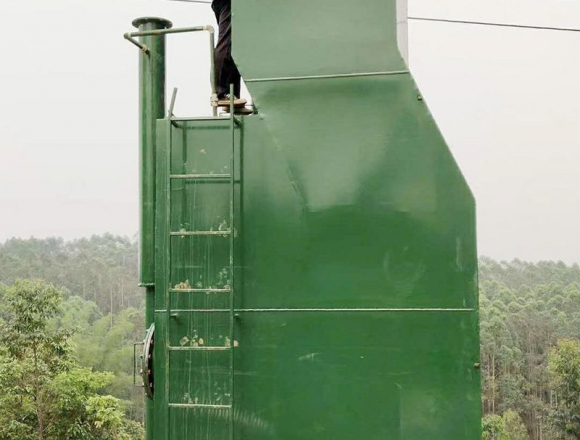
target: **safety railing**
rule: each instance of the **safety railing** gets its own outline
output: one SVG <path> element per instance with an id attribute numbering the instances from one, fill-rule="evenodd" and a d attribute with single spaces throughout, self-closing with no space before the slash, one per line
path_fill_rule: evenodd
<path id="1" fill-rule="evenodd" d="M 206 31 L 209 33 L 210 56 L 210 71 L 211 93 L 211 103 L 213 115 L 215 118 L 217 115 L 218 102 L 217 91 L 215 61 L 215 30 L 213 26 L 209 25 L 203 26 L 187 27 L 181 28 L 159 29 L 153 30 L 128 32 L 124 34 L 124 38 L 136 46 L 147 55 L 149 55 L 149 49 L 146 45 L 135 39 L 136 37 L 153 36 L 160 36 L 169 34 L 188 33 Z"/>

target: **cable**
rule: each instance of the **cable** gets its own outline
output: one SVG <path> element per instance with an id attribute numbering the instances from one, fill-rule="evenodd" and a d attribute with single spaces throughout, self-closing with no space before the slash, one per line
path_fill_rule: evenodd
<path id="1" fill-rule="evenodd" d="M 192 3 L 211 4 L 211 1 L 197 0 L 167 0 L 170 1 L 175 1 L 191 3 Z"/>
<path id="2" fill-rule="evenodd" d="M 543 30 L 554 31 L 580 32 L 580 29 L 576 28 L 564 28 L 556 27 L 540 26 L 526 25 L 514 24 L 502 23 L 486 22 L 472 21 L 462 20 L 442 19 L 438 18 L 416 17 L 408 17 L 409 20 L 423 21 L 460 24 L 477 25 L 483 26 L 504 27 L 523 29 Z"/>
<path id="3" fill-rule="evenodd" d="M 447 19 L 423 17 L 408 17 L 409 20 L 422 21 L 447 23 L 462 24 L 474 25 L 498 27 L 503 27 L 523 29 L 556 31 L 575 32 L 580 32 L 580 28 L 565 28 L 545 26 L 524 25 L 504 23 L 461 20 Z M 167 0 L 170 1 L 174 1 L 192 3 L 211 4 L 211 0 Z"/>

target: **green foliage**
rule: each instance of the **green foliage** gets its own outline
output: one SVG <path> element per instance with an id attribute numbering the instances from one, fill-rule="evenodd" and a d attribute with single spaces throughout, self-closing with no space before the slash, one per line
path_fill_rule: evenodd
<path id="1" fill-rule="evenodd" d="M 551 415 L 555 426 L 570 439 L 580 439 L 580 341 L 568 339 L 564 339 L 559 341 L 549 354 L 549 371 L 553 388 L 556 394 L 557 403 L 553 409 Z"/>
<path id="2" fill-rule="evenodd" d="M 4 296 L 5 305 L 4 318 L 0 340 L 11 356 L 20 359 L 33 356 L 36 362 L 47 362 L 51 367 L 58 368 L 58 364 L 66 359 L 67 349 L 65 342 L 69 335 L 65 330 L 48 331 L 49 320 L 57 315 L 61 302 L 60 292 L 53 286 L 38 280 L 17 280 L 14 285 L 6 289 Z M 57 358 L 53 359 L 55 353 L 59 354 Z"/>
<path id="3" fill-rule="evenodd" d="M 49 440 L 80 440 L 105 439 L 126 440 L 143 438 L 142 432 L 125 419 L 121 401 L 115 397 L 98 394 L 111 383 L 114 376 L 110 373 L 99 373 L 80 367 L 74 357 L 70 343 L 70 332 L 55 327 L 51 322 L 61 312 L 61 293 L 53 286 L 37 280 L 17 280 L 13 285 L 3 289 L 4 305 L 0 342 L 0 386 L 4 392 L 0 396 L 0 438 L 8 440 L 44 439 Z"/>
<path id="4" fill-rule="evenodd" d="M 129 416 L 135 420 L 143 420 L 144 413 L 143 396 L 143 390 L 133 386 L 133 341 L 143 340 L 144 328 L 144 313 L 135 309 L 129 308 L 121 311 L 115 315 L 100 316 L 89 324 L 85 324 L 83 331 L 74 335 L 73 340 L 79 362 L 83 365 L 101 371 L 110 371 L 114 373 L 115 377 L 106 389 L 109 393 L 126 401 L 125 408 Z M 61 320 L 65 321 L 72 321 L 66 311 Z M 83 309 L 90 309 L 90 305 L 85 305 Z M 69 311 L 74 313 L 74 308 Z"/>
<path id="5" fill-rule="evenodd" d="M 500 440 L 500 438 L 504 433 L 504 424 L 501 416 L 494 414 L 488 414 L 483 418 L 482 423 L 482 440 Z"/>
<path id="6" fill-rule="evenodd" d="M 137 243 L 133 240 L 106 234 L 67 242 L 59 238 L 42 239 L 12 239 L 0 245 L 0 298 L 6 288 L 2 283 L 12 284 L 17 277 L 38 277 L 55 284 L 65 293 L 58 314 L 48 322 L 48 329 L 66 331 L 73 334 L 69 341 L 80 364 L 98 371 L 111 371 L 116 375 L 111 383 L 104 388 L 107 392 L 123 400 L 123 407 L 128 416 L 137 421 L 142 421 L 144 416 L 143 390 L 132 386 L 133 378 L 132 352 L 133 342 L 143 340 L 144 330 L 143 293 L 137 286 Z"/>
<path id="7" fill-rule="evenodd" d="M 515 411 L 509 410 L 501 416 L 494 414 L 487 414 L 482 420 L 482 440 L 528 440 L 528 434 L 520 416 Z"/>
<path id="8" fill-rule="evenodd" d="M 94 373 L 87 369 L 79 368 L 58 375 L 51 384 L 51 388 L 55 410 L 55 416 L 61 423 L 55 424 L 51 432 L 51 438 L 60 439 L 77 439 L 130 440 L 134 438 L 142 438 L 142 432 L 134 437 L 135 429 L 133 423 L 127 423 L 120 400 L 110 395 L 100 395 L 96 393 L 112 382 L 114 376 L 110 373 Z"/>
<path id="9" fill-rule="evenodd" d="M 509 410 L 504 413 L 502 417 L 503 425 L 503 437 L 501 437 L 501 440 L 528 440 L 529 437 L 524 424 L 519 414 L 512 410 Z"/>
<path id="10" fill-rule="evenodd" d="M 558 383 L 554 378 L 554 367 L 549 367 L 550 350 L 563 338 L 580 338 L 580 269 L 578 265 L 568 266 L 560 262 L 541 262 L 536 264 L 515 260 L 511 262 L 498 262 L 484 257 L 480 261 L 480 294 L 481 346 L 484 412 L 487 418 L 488 436 L 495 435 L 492 429 L 495 416 L 502 415 L 503 433 L 511 439 L 551 440 L 570 438 L 569 428 L 573 423 L 573 413 L 580 414 L 580 408 L 572 409 L 562 403 L 562 390 L 558 391 Z M 519 425 L 523 420 L 525 431 Z"/>
<path id="11" fill-rule="evenodd" d="M 39 278 L 55 285 L 65 291 L 96 303 L 103 314 L 113 313 L 125 307 L 141 308 L 143 304 L 143 297 L 137 286 L 137 278 L 138 262 L 136 241 L 108 234 L 66 242 L 61 238 L 35 239 L 11 239 L 0 245 L 0 283 L 11 284 L 18 278 Z"/>

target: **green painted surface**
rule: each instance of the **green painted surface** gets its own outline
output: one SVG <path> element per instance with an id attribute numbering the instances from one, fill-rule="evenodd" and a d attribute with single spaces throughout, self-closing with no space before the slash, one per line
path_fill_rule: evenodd
<path id="1" fill-rule="evenodd" d="M 235 341 L 232 332 L 231 290 L 232 274 L 230 259 L 231 242 L 227 231 L 233 230 L 238 241 L 241 221 L 237 213 L 233 227 L 230 216 L 231 180 L 218 177 L 231 175 L 231 140 L 230 121 L 217 120 L 181 122 L 174 125 L 167 121 L 158 121 L 158 148 L 157 186 L 158 196 L 156 225 L 158 249 L 156 263 L 156 286 L 163 287 L 163 293 L 156 296 L 155 399 L 157 412 L 155 419 L 155 439 L 184 439 L 231 438 L 233 431 L 233 352 Z M 233 174 L 236 206 L 234 212 L 241 213 L 240 185 L 242 168 L 238 164 Z M 242 144 L 241 130 L 236 131 L 235 153 L 239 158 Z M 233 259 L 240 262 L 242 248 L 238 246 Z M 201 180 L 190 176 L 205 176 Z M 205 235 L 186 235 L 194 233 Z"/>
<path id="2" fill-rule="evenodd" d="M 253 92 L 271 97 L 263 120 L 247 120 L 245 131 L 245 236 L 251 244 L 245 254 L 262 278 L 245 300 L 252 307 L 413 307 L 476 308 L 476 259 L 473 199 L 440 134 L 422 101 L 418 101 L 413 82 L 408 75 L 384 77 L 301 81 L 299 86 L 283 83 L 253 84 Z M 317 102 L 323 102 L 330 108 L 349 108 L 343 112 L 323 112 Z M 271 265 L 272 258 L 282 258 L 287 264 Z M 290 281 L 272 290 L 281 276 Z"/>
<path id="3" fill-rule="evenodd" d="M 156 119 L 165 117 L 165 36 L 147 36 L 140 38 L 140 42 L 149 48 L 149 53 L 139 52 L 139 96 L 140 118 L 139 122 L 140 140 L 140 152 L 139 156 L 140 164 L 140 211 L 139 270 L 140 284 L 149 287 L 153 284 L 155 274 L 154 251 L 155 247 L 154 236 L 155 197 L 156 137 Z M 169 28 L 173 25 L 166 20 L 152 17 L 145 17 L 134 20 L 133 24 L 140 31 L 148 31 Z"/>
<path id="4" fill-rule="evenodd" d="M 247 417 L 236 426 L 239 439 L 304 439 L 309 438 L 347 440 L 358 439 L 477 439 L 474 423 L 479 420 L 479 392 L 464 385 L 475 381 L 478 374 L 470 360 L 477 357 L 476 340 L 465 337 L 464 333 L 477 331 L 475 315 L 413 312 L 394 313 L 376 312 L 330 312 L 282 313 L 246 313 L 240 326 L 240 346 L 236 371 L 236 401 L 239 412 Z"/>
<path id="5" fill-rule="evenodd" d="M 139 121 L 140 143 L 139 156 L 140 168 L 139 181 L 140 201 L 139 282 L 141 286 L 145 287 L 145 323 L 147 329 L 154 321 L 154 312 L 155 290 L 154 282 L 155 272 L 155 209 L 156 191 L 155 187 L 156 151 L 156 119 L 164 117 L 165 113 L 165 37 L 161 36 L 153 37 L 141 37 L 141 43 L 146 45 L 149 49 L 149 54 L 139 52 L 139 99 L 140 117 Z M 173 25 L 166 20 L 150 17 L 135 19 L 133 24 L 140 31 L 148 31 L 169 28 Z M 153 438 L 154 402 L 147 398 L 146 403 L 146 434 L 148 439 Z"/>
<path id="6" fill-rule="evenodd" d="M 397 49 L 396 0 L 301 0 L 283 1 L 245 0 L 233 4 L 234 24 L 233 46 L 235 59 L 245 79 L 281 77 L 394 70 L 406 69 Z"/>
<path id="7" fill-rule="evenodd" d="M 318 1 L 269 2 L 249 0 L 234 3 L 235 56 L 246 79 L 392 71 L 374 76 L 248 82 L 261 114 L 245 118 L 235 133 L 234 221 L 229 217 L 230 181 L 216 177 L 230 174 L 231 133 L 228 120 L 178 122 L 158 121 L 157 134 L 155 408 L 153 440 L 311 439 L 480 440 L 480 396 L 475 203 L 467 185 L 397 51 L 394 1 L 365 0 L 360 2 Z M 234 271 L 230 267 L 231 242 L 224 232 L 234 231 Z M 176 175 L 217 176 L 207 180 L 177 179 Z M 191 235 L 193 231 L 212 231 L 212 235 Z M 230 308 L 232 286 L 236 310 Z"/>

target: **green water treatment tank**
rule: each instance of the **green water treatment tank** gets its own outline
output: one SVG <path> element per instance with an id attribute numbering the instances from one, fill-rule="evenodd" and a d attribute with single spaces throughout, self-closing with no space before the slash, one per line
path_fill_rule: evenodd
<path id="1" fill-rule="evenodd" d="M 236 121 L 225 118 L 168 118 L 157 121 L 155 200 L 155 339 L 153 355 L 154 393 L 148 420 L 149 440 L 480 440 L 481 434 L 476 235 L 474 199 L 415 84 L 405 61 L 405 2 L 393 0 L 246 0 L 233 2 L 233 52 L 259 113 Z"/>

